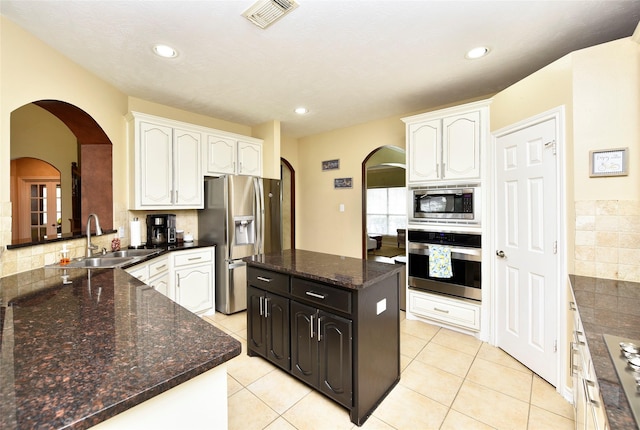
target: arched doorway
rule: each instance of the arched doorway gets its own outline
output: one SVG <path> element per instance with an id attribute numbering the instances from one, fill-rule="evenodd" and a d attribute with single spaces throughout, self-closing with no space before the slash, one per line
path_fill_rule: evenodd
<path id="1" fill-rule="evenodd" d="M 282 234 L 283 240 L 282 245 L 282 249 L 295 249 L 295 171 L 293 167 L 285 158 L 281 158 L 281 179 L 282 185 L 281 190 L 282 212 Z"/>
<path id="2" fill-rule="evenodd" d="M 405 153 L 404 149 L 393 146 L 382 146 L 369 153 L 362 163 L 362 259 L 379 256 L 391 257 L 397 255 L 404 254 L 403 241 L 398 241 L 398 229 L 406 228 L 406 197 L 400 197 L 406 192 Z M 372 212 L 370 198 L 374 194 L 380 194 L 380 210 Z M 386 198 L 386 207 L 382 208 L 382 202 Z M 389 203 L 391 198 L 396 203 Z"/>
<path id="3" fill-rule="evenodd" d="M 63 214 L 60 225 L 60 234 L 66 237 L 82 234 L 88 214 L 97 213 L 100 218 L 102 227 L 106 232 L 113 229 L 112 143 L 95 120 L 87 113 L 74 105 L 58 100 L 39 100 L 16 109 L 11 114 L 11 141 L 10 158 L 13 160 L 26 157 L 40 159 L 49 163 L 61 172 L 60 187 Z M 24 220 L 18 212 L 18 203 L 21 197 L 12 191 L 12 244 L 38 243 L 42 240 L 23 235 L 17 223 L 19 219 Z M 58 140 L 51 138 L 52 135 L 58 136 Z M 62 145 L 69 145 L 64 151 Z M 53 128 L 56 132 L 50 133 Z"/>
<path id="4" fill-rule="evenodd" d="M 38 241 L 56 236 L 61 233 L 62 225 L 62 206 L 60 176 L 60 171 L 50 163 L 32 157 L 22 157 L 11 160 L 10 171 L 10 188 L 13 205 L 12 222 L 13 220 L 12 241 L 21 238 L 30 238 L 34 241 Z"/>

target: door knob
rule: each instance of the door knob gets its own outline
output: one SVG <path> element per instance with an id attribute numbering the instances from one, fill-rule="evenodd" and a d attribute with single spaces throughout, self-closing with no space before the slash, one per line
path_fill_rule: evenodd
<path id="1" fill-rule="evenodd" d="M 498 251 L 496 251 L 496 255 L 501 258 L 506 258 L 506 256 L 504 252 L 505 251 L 500 250 Z"/>

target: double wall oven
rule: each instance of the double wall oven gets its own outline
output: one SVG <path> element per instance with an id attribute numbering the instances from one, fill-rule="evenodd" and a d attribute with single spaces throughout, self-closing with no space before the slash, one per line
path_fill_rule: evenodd
<path id="1" fill-rule="evenodd" d="M 481 301 L 481 233 L 438 231 L 431 231 L 409 228 L 408 233 L 408 285 L 410 289 L 436 293 L 455 297 Z M 441 250 L 445 248 L 450 256 L 450 269 L 446 275 L 432 273 L 430 269 L 430 254 Z"/>

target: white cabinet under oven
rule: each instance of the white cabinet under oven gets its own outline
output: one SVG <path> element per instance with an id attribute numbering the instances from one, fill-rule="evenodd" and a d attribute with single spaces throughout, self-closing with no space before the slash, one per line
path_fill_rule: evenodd
<path id="1" fill-rule="evenodd" d="M 410 289 L 409 292 L 408 305 L 410 312 L 429 319 L 476 331 L 480 331 L 480 305 L 467 301 L 463 301 L 429 293 Z"/>

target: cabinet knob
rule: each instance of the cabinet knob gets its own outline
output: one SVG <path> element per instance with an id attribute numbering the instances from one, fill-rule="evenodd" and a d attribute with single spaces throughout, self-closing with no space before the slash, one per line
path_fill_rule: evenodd
<path id="1" fill-rule="evenodd" d="M 505 251 L 500 250 L 498 251 L 496 251 L 496 255 L 501 258 L 506 258 L 506 256 L 504 252 Z"/>

